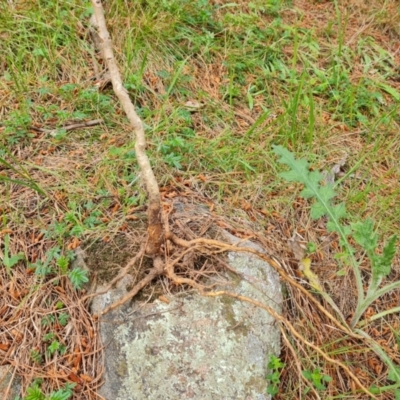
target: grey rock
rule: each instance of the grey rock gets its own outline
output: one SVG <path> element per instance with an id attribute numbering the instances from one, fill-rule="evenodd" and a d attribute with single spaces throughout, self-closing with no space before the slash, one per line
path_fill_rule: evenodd
<path id="1" fill-rule="evenodd" d="M 17 376 L 13 375 L 13 367 L 9 365 L 0 366 L 0 399 L 5 399 L 3 400 L 9 399 L 11 400 L 17 397 L 20 392 L 21 388 L 21 378 Z"/>
<path id="2" fill-rule="evenodd" d="M 227 296 L 215 297 L 203 297 L 195 292 L 181 296 L 173 296 L 169 304 L 158 301 L 148 304 L 135 303 L 120 307 L 101 318 L 101 334 L 105 349 L 106 368 L 104 384 L 99 393 L 107 400 L 164 400 L 184 399 L 207 400 L 265 400 L 271 398 L 266 393 L 267 364 L 271 355 L 280 355 L 280 335 L 274 319 L 265 310 Z M 228 254 L 228 263 L 242 274 L 242 279 L 233 274 L 224 275 L 230 282 L 217 286 L 215 290 L 225 289 L 267 304 L 279 313 L 282 299 L 278 274 L 267 263 L 254 256 L 244 253 L 232 252 Z M 128 282 L 121 282 L 119 286 L 106 294 L 96 297 L 92 305 L 92 312 L 97 313 L 123 296 Z M 262 251 L 255 243 L 244 242 L 240 245 L 254 247 Z M 224 234 L 233 243 L 240 241 L 231 235 Z"/>

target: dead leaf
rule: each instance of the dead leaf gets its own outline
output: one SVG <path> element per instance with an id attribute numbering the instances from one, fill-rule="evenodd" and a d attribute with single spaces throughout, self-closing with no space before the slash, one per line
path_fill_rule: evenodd
<path id="1" fill-rule="evenodd" d="M 94 379 L 88 375 L 84 374 L 82 374 L 81 373 L 80 378 L 86 382 L 90 382 Z"/>
<path id="2" fill-rule="evenodd" d="M 194 111 L 199 109 L 204 106 L 204 105 L 199 102 L 195 100 L 189 100 L 185 104 L 184 103 L 185 107 L 189 108 L 189 109 Z"/>
<path id="3" fill-rule="evenodd" d="M 76 237 L 74 237 L 72 241 L 67 247 L 69 250 L 73 250 L 77 248 L 78 246 L 79 248 L 80 243 L 79 239 Z"/>
<path id="4" fill-rule="evenodd" d="M 306 246 L 300 241 L 299 236 L 299 235 L 295 233 L 292 236 L 287 242 L 289 247 L 293 253 L 296 260 L 300 262 L 304 259 Z"/>
<path id="5" fill-rule="evenodd" d="M 318 278 L 316 274 L 311 270 L 311 259 L 307 258 L 306 258 L 302 260 L 300 264 L 302 268 L 302 271 L 304 275 L 307 279 L 311 287 L 315 289 L 320 292 L 322 292 L 323 291 Z"/>
<path id="6" fill-rule="evenodd" d="M 244 211 L 248 211 L 252 209 L 252 207 L 250 203 L 244 200 L 241 203 L 242 208 Z"/>
<path id="7" fill-rule="evenodd" d="M 206 176 L 202 174 L 199 174 L 198 176 L 198 180 L 199 178 L 202 182 L 206 182 L 208 180 Z"/>
<path id="8" fill-rule="evenodd" d="M 5 351 L 6 351 L 10 348 L 10 344 L 6 343 L 8 344 L 4 343 L 0 343 L 0 350 Z"/>
<path id="9" fill-rule="evenodd" d="M 73 364 L 74 368 L 79 368 L 82 358 L 82 354 L 79 352 L 80 353 L 76 354 L 73 360 Z"/>
<path id="10" fill-rule="evenodd" d="M 73 372 L 70 372 L 70 375 L 69 373 L 68 377 L 72 382 L 79 384 L 82 384 L 83 383 L 81 379 Z"/>

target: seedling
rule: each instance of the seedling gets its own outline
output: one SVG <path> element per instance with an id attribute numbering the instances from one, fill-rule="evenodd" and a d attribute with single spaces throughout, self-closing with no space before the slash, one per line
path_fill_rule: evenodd
<path id="1" fill-rule="evenodd" d="M 89 281 L 88 277 L 87 276 L 87 271 L 80 268 L 74 268 L 73 270 L 68 273 L 68 276 L 71 281 L 72 284 L 75 289 L 81 289 L 83 285 Z"/>
<path id="2" fill-rule="evenodd" d="M 323 374 L 322 375 L 321 371 L 317 368 L 312 371 L 307 370 L 303 371 L 302 372 L 304 377 L 312 383 L 317 390 L 326 390 L 326 385 L 325 387 L 324 383 L 329 383 L 332 379 L 331 377 Z"/>
<path id="3" fill-rule="evenodd" d="M 281 372 L 285 365 L 279 358 L 273 355 L 272 355 L 268 364 L 268 369 L 272 370 L 271 371 L 266 377 L 269 383 L 267 389 L 267 393 L 272 395 L 272 396 L 276 395 L 279 391 L 280 379 Z"/>
<path id="4" fill-rule="evenodd" d="M 24 259 L 25 257 L 23 253 L 19 253 L 15 255 L 10 255 L 9 252 L 9 244 L 10 238 L 8 234 L 4 236 L 4 250 L 3 254 L 2 263 L 7 270 L 8 274 L 11 275 L 11 270 L 19 261 Z"/>

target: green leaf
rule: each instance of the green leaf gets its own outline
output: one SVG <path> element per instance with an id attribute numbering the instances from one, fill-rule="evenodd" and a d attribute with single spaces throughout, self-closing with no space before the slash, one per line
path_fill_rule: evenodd
<path id="1" fill-rule="evenodd" d="M 44 334 L 43 341 L 49 341 L 54 339 L 55 337 L 55 333 L 51 332 L 47 333 L 45 336 Z"/>
<path id="2" fill-rule="evenodd" d="M 340 203 L 332 207 L 332 217 L 338 220 L 342 218 L 346 217 L 347 213 L 346 210 L 345 205 L 344 203 Z M 348 232 L 349 235 L 351 231 L 351 230 L 349 227 Z"/>
<path id="3" fill-rule="evenodd" d="M 311 207 L 310 214 L 312 219 L 316 220 L 317 219 L 323 217 L 326 213 L 326 208 L 323 203 L 315 202 Z"/>
<path id="4" fill-rule="evenodd" d="M 61 326 L 65 326 L 67 324 L 70 317 L 69 314 L 65 313 L 60 313 L 58 317 L 58 322 L 59 322 Z"/>
<path id="5" fill-rule="evenodd" d="M 65 274 L 67 270 L 69 263 L 69 258 L 63 255 L 57 259 L 57 264 L 63 274 Z"/>
<path id="6" fill-rule="evenodd" d="M 327 215 L 329 219 L 328 230 L 338 232 L 340 236 L 345 237 L 345 227 L 340 224 L 340 219 L 346 217 L 346 209 L 344 204 L 333 205 L 331 201 L 336 195 L 333 184 L 328 184 L 324 186 L 319 183 L 323 180 L 322 174 L 318 171 L 309 171 L 309 165 L 307 161 L 303 159 L 295 159 L 292 153 L 283 147 L 278 145 L 273 145 L 273 152 L 279 156 L 278 162 L 285 164 L 291 169 L 289 171 L 278 174 L 287 180 L 301 183 L 305 186 L 300 195 L 305 198 L 315 198 L 315 202 L 311 207 L 311 218 L 317 219 Z"/>
<path id="7" fill-rule="evenodd" d="M 31 350 L 30 354 L 30 358 L 37 364 L 41 364 L 43 361 L 43 359 L 41 353 L 37 350 Z"/>
<path id="8" fill-rule="evenodd" d="M 393 382 L 398 382 L 396 374 L 399 375 L 400 373 L 400 366 L 394 366 L 394 370 L 390 368 L 388 374 L 387 379 Z"/>
<path id="9" fill-rule="evenodd" d="M 18 179 L 13 179 L 6 176 L 0 176 L 0 181 L 10 182 L 29 187 L 41 194 L 45 196 L 45 192 L 32 180 L 27 172 L 21 167 L 22 172 L 17 169 L 7 162 L 4 158 L 0 157 L 0 163 L 4 165 L 9 169 L 26 179 L 26 182 Z M 6 153 L 10 157 L 11 157 L 16 165 L 18 165 L 18 161 L 10 154 L 9 154 L 7 150 L 2 147 L 1 146 L 1 150 Z"/>
<path id="10" fill-rule="evenodd" d="M 60 343 L 56 340 L 52 342 L 48 348 L 49 353 L 52 354 L 56 352 L 60 347 L 61 346 Z"/>
<path id="11" fill-rule="evenodd" d="M 279 175 L 289 182 L 294 181 L 298 182 L 305 183 L 305 177 L 308 176 L 309 172 L 308 170 L 309 166 L 308 162 L 304 159 L 296 160 L 293 155 L 293 154 L 283 147 L 278 145 L 273 145 L 273 150 L 276 154 L 282 157 L 277 161 L 287 165 L 292 169 L 289 171 L 280 173 Z"/>
<path id="12" fill-rule="evenodd" d="M 280 360 L 281 359 L 277 357 L 273 355 L 272 355 L 268 364 L 268 368 L 274 370 L 282 368 L 286 365 Z"/>
<path id="13" fill-rule="evenodd" d="M 397 236 L 393 235 L 389 240 L 384 247 L 382 255 L 376 257 L 375 264 L 374 262 L 373 268 L 377 269 L 378 273 L 382 276 L 386 276 L 390 273 L 392 264 L 396 251 L 396 246 Z"/>
<path id="14" fill-rule="evenodd" d="M 374 252 L 377 247 L 378 238 L 376 233 L 374 231 L 374 222 L 370 219 L 368 219 L 363 222 L 352 223 L 351 226 L 353 230 L 353 236 L 355 240 L 362 248 L 368 252 Z"/>
<path id="15" fill-rule="evenodd" d="M 271 394 L 273 396 L 277 394 L 279 392 L 279 388 L 275 385 L 271 385 L 267 387 L 267 394 Z"/>
<path id="16" fill-rule="evenodd" d="M 73 388 L 74 388 L 76 384 L 66 384 L 64 388 L 52 393 L 46 400 L 68 400 L 73 394 Z"/>
<path id="17" fill-rule="evenodd" d="M 396 101 L 400 101 L 400 93 L 390 86 L 381 82 L 375 82 L 379 88 L 380 86 L 380 88 L 385 91 L 393 97 Z"/>
<path id="18" fill-rule="evenodd" d="M 3 259 L 2 261 L 4 266 L 9 270 L 21 260 L 23 260 L 25 257 L 23 253 L 18 253 L 17 255 L 9 256 L 9 246 L 10 238 L 8 234 L 4 236 L 4 254 Z"/>
<path id="19" fill-rule="evenodd" d="M 75 289 L 80 289 L 83 285 L 89 281 L 88 277 L 87 276 L 87 271 L 79 268 L 74 269 L 68 273 L 68 276 L 71 282 Z"/>
<path id="20" fill-rule="evenodd" d="M 38 384 L 35 384 L 27 389 L 27 395 L 24 400 L 45 400 L 45 397 L 42 392 Z"/>

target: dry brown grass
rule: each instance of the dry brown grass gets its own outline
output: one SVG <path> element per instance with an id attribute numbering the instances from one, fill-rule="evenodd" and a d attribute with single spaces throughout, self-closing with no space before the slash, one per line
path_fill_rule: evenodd
<path id="1" fill-rule="evenodd" d="M 339 249 L 338 238 L 326 230 L 325 221 L 311 221 L 308 211 L 309 204 L 297 196 L 298 186 L 283 186 L 276 178 L 278 170 L 273 160 L 267 157 L 271 142 L 284 140 L 291 123 L 285 103 L 291 101 L 290 85 L 274 79 L 264 81 L 269 95 L 255 94 L 253 109 L 248 108 L 245 90 L 263 73 L 256 67 L 247 73 L 239 95 L 230 105 L 224 92 L 231 81 L 229 51 L 246 58 L 242 48 L 227 48 L 208 58 L 201 54 L 188 58 L 182 74 L 191 77 L 166 99 L 169 84 L 160 71 L 173 74 L 176 67 L 175 44 L 163 38 L 162 31 L 170 29 L 171 21 L 163 18 L 154 29 L 150 52 L 143 51 L 128 65 L 129 54 L 124 51 L 130 34 L 132 43 L 142 40 L 138 26 L 148 30 L 150 17 L 142 6 L 134 17 L 124 13 L 122 3 L 114 2 L 110 19 L 120 64 L 128 76 L 138 70 L 147 56 L 141 89 L 131 95 L 141 108 L 155 110 L 145 121 L 156 131 L 149 144 L 166 205 L 179 196 L 190 202 L 209 205 L 214 223 L 243 238 L 252 237 L 263 245 L 296 283 L 310 290 L 288 241 L 296 232 L 302 244 L 315 243 L 318 250 L 311 255 L 313 269 L 346 318 L 350 318 L 355 305 L 356 293 L 351 271 L 339 276 L 335 254 Z M 108 113 L 101 128 L 71 132 L 61 141 L 31 130 L 32 141 L 10 145 L 9 149 L 16 161 L 27 170 L 31 179 L 46 192 L 46 196 L 14 183 L 3 183 L 0 189 L 3 221 L 0 239 L 4 245 L 4 234 L 10 235 L 10 254 L 23 252 L 29 264 L 45 259 L 47 251 L 57 245 L 68 251 L 95 240 L 106 248 L 123 236 L 128 251 L 139 248 L 142 231 L 131 221 L 142 220 L 145 209 L 142 188 L 126 180 L 127 170 L 135 171 L 132 160 L 116 154 L 120 148 L 126 153 L 133 145 L 128 126 L 118 108 L 115 113 Z M 1 272 L 0 337 L 2 362 L 12 364 L 26 388 L 34 378 L 43 377 L 49 392 L 68 380 L 79 383 L 75 399 L 94 399 L 101 380 L 101 345 L 98 340 L 97 325 L 66 278 L 55 276 L 43 283 L 21 263 L 9 275 L 4 268 Z M 379 120 L 367 128 L 361 124 L 350 126 L 337 118 L 326 97 L 315 95 L 315 134 L 311 144 L 302 141 L 303 130 L 296 140 L 288 141 L 288 147 L 317 154 L 312 167 L 323 169 L 332 166 L 348 154 L 348 160 L 343 172 L 360 163 L 359 168 L 341 183 L 341 200 L 346 202 L 350 213 L 361 218 L 370 215 L 382 223 L 379 227 L 384 237 L 398 231 L 400 222 L 397 210 L 399 206 L 399 120 L 395 117 L 389 125 Z M 283 342 L 281 358 L 285 363 L 278 399 L 333 398 L 365 399 L 350 376 L 305 344 L 305 340 L 319 347 L 326 355 L 346 364 L 365 387 L 387 384 L 387 368 L 371 351 L 363 341 L 340 331 L 296 285 L 287 284 L 283 316 L 304 339 L 300 340 L 283 324 Z M 352 55 L 348 81 L 357 86 L 365 78 L 379 79 L 379 72 L 364 73 L 363 51 L 357 50 L 359 40 L 371 38 L 400 65 L 400 15 L 397 1 L 338 1 L 338 10 L 332 1 L 295 0 L 281 8 L 282 25 L 312 31 L 321 49 L 317 57 L 306 54 L 322 71 L 331 65 L 332 50 L 341 46 Z M 157 152 L 173 130 L 187 125 L 174 115 L 189 100 L 199 101 L 204 107 L 191 114 L 190 128 L 194 131 L 195 155 L 181 172 L 169 167 Z M 44 315 L 57 316 L 54 304 L 60 300 L 72 318 L 66 326 L 52 326 L 58 340 L 68 348 L 66 354 L 36 366 L 30 356 L 30 349 L 37 349 L 44 354 L 43 336 L 50 331 L 39 324 Z M 66 83 L 77 83 L 82 88 L 91 88 L 96 71 L 91 55 L 82 51 L 78 63 L 66 47 L 60 52 L 61 64 L 58 68 L 57 88 Z M 91 200 L 101 213 L 101 224 L 78 235 L 53 236 L 47 234 L 54 222 L 65 222 L 70 229 L 73 224 L 65 219 L 72 201 L 76 202 L 82 223 L 91 213 L 83 206 Z M 400 328 L 397 315 L 367 325 L 366 332 L 378 342 L 396 364 L 400 364 L 396 334 Z M 206 146 L 212 142 L 215 157 L 231 157 L 225 150 L 240 140 L 241 151 L 232 155 L 256 166 L 256 175 L 233 162 L 230 171 L 210 161 Z M 23 103 L 15 83 L 1 80 L 0 115 L 2 119 Z M 326 392 L 304 392 L 307 384 L 300 370 L 318 368 L 333 379 Z M 209 271 L 203 269 L 205 254 L 195 253 L 191 268 L 177 266 L 176 274 L 197 281 L 210 272 L 219 272 L 212 263 Z M 75 103 L 53 94 L 39 95 L 33 91 L 30 95 L 31 101 L 48 109 L 53 105 L 67 112 L 74 112 Z M 369 316 L 398 305 L 400 293 L 396 291 L 374 303 L 367 312 Z M 171 224 L 174 230 L 187 240 L 204 235 L 206 226 L 194 221 L 193 231 L 181 230 L 172 214 Z M 53 74 L 45 61 L 35 66 L 36 75 L 30 75 L 28 87 L 40 85 L 36 77 Z M 53 127 L 59 120 L 45 120 L 41 112 L 31 110 L 32 126 Z M 296 118 L 299 130 L 308 124 L 309 109 L 303 105 L 298 108 Z M 248 139 L 243 140 L 265 108 L 271 113 Z M 290 63 L 297 51 L 291 41 L 282 48 L 282 56 Z M 261 28 L 268 27 L 275 17 L 262 13 L 255 23 Z M 398 254 L 389 281 L 400 280 L 400 259 Z M 244 32 L 240 25 L 231 25 L 225 33 L 234 37 Z M 250 14 L 249 2 L 240 0 L 236 13 Z M 400 91 L 400 79 L 393 74 L 385 83 Z M 22 179 L 3 165 L 0 172 L 13 179 Z M 156 294 L 174 289 L 173 282 L 163 287 L 158 283 Z M 366 263 L 360 267 L 367 282 L 370 271 Z M 292 68 L 300 72 L 304 66 L 298 57 Z M 388 107 L 395 101 L 384 91 L 382 95 Z M 228 7 L 217 11 L 221 21 L 229 11 Z M 99 70 L 103 68 L 101 57 L 93 52 Z M 149 270 L 147 265 L 142 271 L 136 271 L 138 280 Z M 327 304 L 315 293 L 318 302 L 332 312 Z M 127 203 L 127 197 L 137 197 L 137 204 Z M 11 32 L 0 33 L 0 38 L 11 38 Z M 3 74 L 8 64 L 2 60 L 0 69 Z M 391 392 L 377 397 L 391 400 Z M 90 117 L 105 117 L 94 110 Z M 82 36 L 86 29 L 78 27 Z M 27 5 L 21 4 L 20 14 Z M 102 93 L 110 94 L 106 86 Z M 0 125 L 0 135 L 6 128 Z"/>

